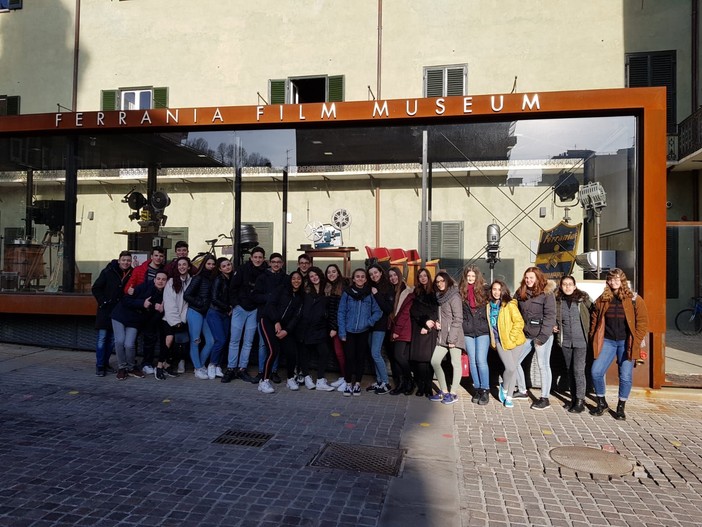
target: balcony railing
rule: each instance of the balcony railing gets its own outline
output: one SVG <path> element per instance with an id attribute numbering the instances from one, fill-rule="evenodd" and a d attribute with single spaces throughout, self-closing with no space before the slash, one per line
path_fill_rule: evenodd
<path id="1" fill-rule="evenodd" d="M 679 124 L 678 128 L 679 134 L 678 155 L 678 159 L 683 159 L 687 156 L 701 149 L 702 147 L 702 106 Z"/>
<path id="2" fill-rule="evenodd" d="M 672 161 L 674 162 L 679 160 L 678 153 L 678 140 L 679 138 L 677 134 L 667 134 L 667 161 Z"/>

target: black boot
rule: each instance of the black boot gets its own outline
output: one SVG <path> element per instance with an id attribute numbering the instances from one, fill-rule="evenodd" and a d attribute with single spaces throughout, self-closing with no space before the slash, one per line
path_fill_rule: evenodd
<path id="1" fill-rule="evenodd" d="M 401 382 L 401 383 L 396 384 L 395 388 L 389 391 L 390 395 L 398 395 L 404 393 L 406 386 L 405 382 Z"/>
<path id="2" fill-rule="evenodd" d="M 571 413 L 580 413 L 584 411 L 584 401 L 581 399 L 576 399 L 578 398 L 574 399 L 572 404 L 568 411 Z"/>
<path id="3" fill-rule="evenodd" d="M 413 381 L 411 380 L 412 379 L 408 380 L 404 387 L 403 395 L 409 396 L 413 394 L 415 386 Z"/>
<path id="4" fill-rule="evenodd" d="M 616 411 L 615 416 L 614 414 L 615 419 L 620 420 L 626 420 L 625 409 L 625 407 L 626 401 L 619 400 Z"/>
<path id="5" fill-rule="evenodd" d="M 490 399 L 490 394 L 489 390 L 485 389 L 481 389 L 480 391 L 480 395 L 478 403 L 478 405 L 486 405 L 489 403 Z"/>
<path id="6" fill-rule="evenodd" d="M 605 397 L 601 397 L 597 396 L 597 406 L 589 412 L 591 415 L 602 416 L 607 410 L 609 408 L 607 403 Z"/>
<path id="7" fill-rule="evenodd" d="M 478 388 L 476 388 L 472 397 L 471 400 L 472 403 L 477 404 L 479 400 L 482 390 Z"/>

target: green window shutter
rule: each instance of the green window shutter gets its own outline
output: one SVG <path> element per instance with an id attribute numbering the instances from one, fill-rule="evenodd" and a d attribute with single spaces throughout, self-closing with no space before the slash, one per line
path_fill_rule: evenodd
<path id="1" fill-rule="evenodd" d="M 279 79 L 275 80 L 271 79 L 269 82 L 269 96 L 270 104 L 286 104 L 286 79 Z"/>
<path id="2" fill-rule="evenodd" d="M 447 68 L 447 86 L 446 95 L 449 96 L 456 95 L 460 96 L 465 95 L 465 69 L 461 66 L 456 68 Z"/>
<path id="3" fill-rule="evenodd" d="M 425 69 L 425 97 L 442 97 L 444 94 L 444 69 Z"/>
<path id="4" fill-rule="evenodd" d="M 158 88 L 153 88 L 153 108 L 168 108 L 168 87 L 160 87 Z"/>
<path id="5" fill-rule="evenodd" d="M 677 134 L 676 85 L 676 51 L 669 51 L 634 53 L 626 54 L 626 87 L 641 87 L 662 86 L 666 87 L 667 119 L 667 134 Z"/>
<path id="6" fill-rule="evenodd" d="M 7 104 L 6 109 L 6 115 L 20 115 L 20 96 L 8 96 L 6 100 Z"/>
<path id="7" fill-rule="evenodd" d="M 118 90 L 101 90 L 101 109 L 104 111 L 112 111 L 118 109 Z"/>
<path id="8" fill-rule="evenodd" d="M 327 102 L 344 102 L 344 75 L 339 75 L 337 76 L 328 76 L 328 89 Z"/>

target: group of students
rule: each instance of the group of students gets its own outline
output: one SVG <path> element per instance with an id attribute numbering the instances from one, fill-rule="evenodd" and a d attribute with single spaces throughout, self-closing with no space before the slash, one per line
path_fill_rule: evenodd
<path id="1" fill-rule="evenodd" d="M 457 285 L 449 274 L 441 270 L 433 278 L 427 269 L 418 269 L 414 288 L 407 285 L 401 269 L 376 264 L 354 270 L 348 279 L 334 263 L 321 271 L 306 254 L 299 255 L 298 269 L 286 275 L 282 254 L 272 253 L 267 262 L 263 248 L 252 248 L 250 259 L 234 272 L 230 260 L 207 255 L 197 269 L 187 257 L 187 243 L 176 243 L 176 258 L 165 266 L 163 249 L 153 248 L 150 259 L 132 270 L 130 253 L 124 252 L 104 268 L 92 288 L 98 303 L 97 324 L 96 375 L 105 376 L 109 371 L 109 355 L 112 341 L 119 360 L 117 379 L 154 375 L 159 381 L 178 374 L 179 350 L 188 349 L 197 379 L 241 380 L 256 383 L 261 393 L 275 393 L 273 385 L 283 381 L 277 372 L 281 354 L 285 357 L 287 388 L 342 392 L 344 396 L 359 396 L 367 358 L 371 359 L 376 381 L 365 389 L 380 394 L 425 396 L 432 402 L 456 403 L 462 374 L 461 354 L 468 355 L 473 386 L 472 403 L 489 404 L 491 388 L 488 354 L 492 348 L 500 359 L 502 381 L 497 387 L 498 400 L 509 409 L 517 399 L 529 399 L 522 363 L 535 352 L 541 373 L 541 397 L 530 406 L 535 409 L 548 409 L 552 382 L 551 351 L 555 339 L 562 351 L 571 392 L 570 413 L 584 411 L 588 348 L 595 356 L 589 372 L 598 402 L 590 413 L 602 416 L 608 408 L 605 396 L 605 375 L 615 358 L 619 369 L 619 401 L 614 417 L 625 420 L 625 404 L 631 390 L 634 363 L 644 357 L 648 320 L 644 300 L 630 290 L 623 270 L 609 270 L 603 294 L 593 304 L 571 275 L 562 277 L 559 286 L 548 280 L 537 267 L 528 267 L 513 297 L 502 279 L 488 285 L 478 267 L 466 266 Z M 258 376 L 249 376 L 247 364 L 258 334 Z M 333 351 L 341 375 L 331 383 L 326 378 Z M 136 335 L 143 335 L 143 360 L 140 368 L 136 365 Z M 311 356 L 316 356 L 316 380 L 310 373 Z M 391 364 L 389 372 L 383 351 Z M 434 376 L 440 389 L 434 391 Z"/>

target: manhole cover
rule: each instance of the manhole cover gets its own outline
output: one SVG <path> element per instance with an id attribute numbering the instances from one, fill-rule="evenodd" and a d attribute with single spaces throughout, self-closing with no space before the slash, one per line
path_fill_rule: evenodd
<path id="1" fill-rule="evenodd" d="M 308 465 L 313 466 L 339 469 L 360 472 L 367 472 L 385 475 L 398 476 L 403 458 L 404 451 L 392 448 L 355 445 L 336 443 L 327 443 Z"/>
<path id="2" fill-rule="evenodd" d="M 634 463 L 619 455 L 599 449 L 590 447 L 566 446 L 560 446 L 552 449 L 549 454 L 552 460 L 559 465 L 577 472 L 604 475 L 621 476 L 633 472 L 634 467 Z"/>
<path id="3" fill-rule="evenodd" d="M 213 441 L 215 444 L 236 445 L 254 447 L 261 447 L 274 435 L 264 433 L 248 431 L 227 430 Z"/>

